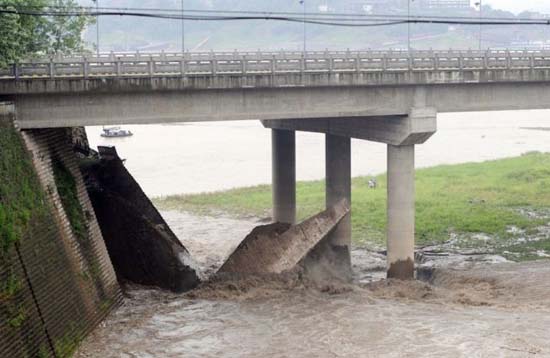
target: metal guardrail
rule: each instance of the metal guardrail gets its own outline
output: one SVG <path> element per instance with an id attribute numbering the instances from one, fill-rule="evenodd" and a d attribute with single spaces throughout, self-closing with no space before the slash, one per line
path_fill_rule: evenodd
<path id="1" fill-rule="evenodd" d="M 289 52 L 267 52 L 175 53 L 144 54 L 140 53 L 113 53 L 96 56 L 72 56 L 24 61 L 5 70 L 0 70 L 0 80 L 31 78 L 87 78 L 120 77 L 198 76 L 309 73 L 326 73 L 420 71 L 502 70 L 509 69 L 550 69 L 550 51 L 513 51 L 509 50 L 473 51 L 450 51 L 441 52 L 429 51 L 415 51 L 410 53 L 403 51 L 383 51 Z"/>

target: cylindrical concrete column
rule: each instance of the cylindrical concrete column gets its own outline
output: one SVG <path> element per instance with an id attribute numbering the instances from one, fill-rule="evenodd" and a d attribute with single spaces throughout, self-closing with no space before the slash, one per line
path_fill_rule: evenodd
<path id="1" fill-rule="evenodd" d="M 272 129 L 272 169 L 273 221 L 278 222 L 294 224 L 296 220 L 296 160 L 295 137 L 295 131 L 280 130 Z"/>
<path id="2" fill-rule="evenodd" d="M 342 199 L 346 199 L 351 207 L 351 139 L 348 137 L 344 137 L 327 134 L 326 137 L 326 204 L 327 208 L 337 203 Z M 339 224 L 331 236 L 331 243 L 336 246 L 341 246 L 349 248 L 351 245 L 351 216 L 349 213 Z"/>
<path id="3" fill-rule="evenodd" d="M 415 222 L 415 181 L 414 145 L 398 146 L 388 145 L 387 152 L 388 167 L 387 180 L 387 238 L 388 278 L 409 279 L 414 279 L 414 244 Z"/>
<path id="4" fill-rule="evenodd" d="M 346 199 L 351 208 L 351 139 L 348 137 L 344 137 L 327 134 L 325 143 L 326 149 L 326 207 L 328 208 L 335 204 L 341 200 Z M 352 229 L 351 222 L 351 213 L 348 213 L 329 236 L 329 242 L 332 253 L 328 258 L 332 261 L 335 268 L 338 275 L 345 279 L 351 279 L 351 258 L 350 254 Z"/>

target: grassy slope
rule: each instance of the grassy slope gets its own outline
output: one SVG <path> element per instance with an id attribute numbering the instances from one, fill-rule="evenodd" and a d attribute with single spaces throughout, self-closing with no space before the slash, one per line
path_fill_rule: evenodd
<path id="1" fill-rule="evenodd" d="M 507 226 L 514 225 L 528 231 L 544 223 L 542 219 L 530 219 L 514 210 L 521 208 L 540 210 L 550 207 L 550 154 L 532 153 L 520 157 L 479 163 L 440 166 L 417 171 L 416 180 L 417 189 L 416 198 L 417 211 L 416 224 L 417 244 L 446 241 L 450 232 L 465 233 L 484 233 L 505 238 Z M 265 185 L 206 194 L 173 196 L 155 199 L 155 204 L 162 209 L 188 211 L 200 214 L 209 214 L 220 211 L 235 216 L 268 216 L 271 205 L 270 187 Z M 381 242 L 384 238 L 386 214 L 386 176 L 381 174 L 378 178 L 379 186 L 376 190 L 368 189 L 367 178 L 360 177 L 353 180 L 352 187 L 353 212 L 352 217 L 355 242 Z M 298 217 L 302 219 L 323 209 L 324 203 L 324 183 L 320 181 L 297 183 Z"/>

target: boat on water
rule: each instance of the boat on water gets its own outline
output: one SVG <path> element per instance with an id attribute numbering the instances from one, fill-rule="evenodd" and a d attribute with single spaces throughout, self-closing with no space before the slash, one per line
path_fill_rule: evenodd
<path id="1" fill-rule="evenodd" d="M 134 136 L 132 132 L 128 130 L 122 129 L 119 127 L 110 127 L 108 128 L 103 128 L 103 132 L 101 135 L 102 137 L 113 138 L 125 137 L 129 137 Z"/>

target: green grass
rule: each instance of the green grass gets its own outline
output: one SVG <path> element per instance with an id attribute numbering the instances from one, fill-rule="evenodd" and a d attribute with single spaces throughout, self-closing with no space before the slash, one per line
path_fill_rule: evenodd
<path id="1" fill-rule="evenodd" d="M 71 331 L 61 338 L 54 341 L 54 345 L 55 353 L 56 357 L 63 358 L 69 358 L 73 356 L 83 338 L 81 331 L 77 326 L 74 326 Z"/>
<path id="2" fill-rule="evenodd" d="M 33 217 L 47 213 L 44 197 L 30 159 L 15 128 L 7 123 L 0 123 L 0 255 L 6 255 L 15 242 L 19 240 L 28 227 Z"/>
<path id="3" fill-rule="evenodd" d="M 530 153 L 519 157 L 478 163 L 441 166 L 418 170 L 416 174 L 416 236 L 418 245 L 447 241 L 450 233 L 482 233 L 503 238 L 509 236 L 505 230 L 512 225 L 528 231 L 547 222 L 543 219 L 529 218 L 516 210 L 524 207 L 537 212 L 550 207 L 550 154 Z M 221 192 L 191 195 L 180 195 L 157 198 L 153 200 L 160 209 L 186 211 L 203 215 L 211 215 L 221 212 L 237 217 L 250 216 L 265 217 L 270 215 L 271 201 L 270 185 L 236 189 Z M 353 238 L 356 243 L 382 243 L 385 236 L 386 214 L 386 175 L 377 176 L 379 185 L 378 189 L 369 189 L 365 177 L 354 178 L 352 182 L 352 212 Z M 324 181 L 313 181 L 297 183 L 297 208 L 299 220 L 324 210 Z"/>
<path id="4" fill-rule="evenodd" d="M 21 281 L 19 279 L 13 272 L 10 272 L 4 282 L 0 282 L 0 302 L 5 302 L 15 297 L 22 287 Z"/>
<path id="5" fill-rule="evenodd" d="M 523 243 L 514 243 L 510 245 L 499 248 L 496 252 L 513 261 L 526 261 L 539 260 L 543 258 L 536 253 L 540 251 L 546 254 L 550 254 L 550 240 L 546 239 L 545 240 Z"/>
<path id="6" fill-rule="evenodd" d="M 34 171 L 30 157 L 25 149 L 20 137 L 16 130 L 9 122 L 0 120 L 0 316 L 8 328 L 16 331 L 24 329 L 24 324 L 28 317 L 26 313 L 21 295 L 24 279 L 18 269 L 18 256 L 15 247 L 22 242 L 30 227 L 32 225 L 48 214 L 45 198 L 36 175 Z"/>
<path id="7" fill-rule="evenodd" d="M 57 157 L 52 162 L 54 178 L 56 185 L 62 204 L 75 235 L 81 243 L 88 239 L 88 232 L 87 221 L 83 210 L 78 198 L 78 194 L 76 182 L 72 174 Z"/>

